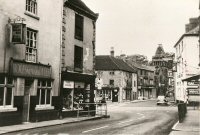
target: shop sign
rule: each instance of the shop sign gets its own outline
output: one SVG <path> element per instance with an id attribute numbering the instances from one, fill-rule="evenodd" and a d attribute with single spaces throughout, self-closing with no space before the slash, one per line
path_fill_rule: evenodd
<path id="1" fill-rule="evenodd" d="M 190 81 L 192 82 L 187 82 L 187 85 L 190 86 L 198 86 L 199 84 L 199 82 L 197 81 Z"/>
<path id="2" fill-rule="evenodd" d="M 200 90 L 198 89 L 189 89 L 189 95 L 199 95 L 200 94 Z"/>
<path id="3" fill-rule="evenodd" d="M 51 78 L 51 66 L 47 65 L 31 63 L 26 62 L 22 61 L 15 60 L 11 60 L 10 69 L 10 74 L 16 76 L 27 77 L 44 78 Z"/>
<path id="4" fill-rule="evenodd" d="M 74 82 L 72 81 L 63 81 L 63 88 L 72 88 L 70 89 L 74 88 Z"/>
<path id="5" fill-rule="evenodd" d="M 22 23 L 13 23 L 11 24 L 10 35 L 10 42 L 14 44 L 25 44 L 26 38 L 26 25 Z"/>
<path id="6" fill-rule="evenodd" d="M 75 82 L 75 88 L 84 88 L 85 87 L 85 83 L 81 82 Z"/>

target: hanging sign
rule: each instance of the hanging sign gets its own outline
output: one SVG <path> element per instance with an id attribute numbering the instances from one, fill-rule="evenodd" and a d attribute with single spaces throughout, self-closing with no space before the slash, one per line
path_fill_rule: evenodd
<path id="1" fill-rule="evenodd" d="M 26 40 L 26 25 L 22 23 L 11 23 L 10 34 L 10 42 L 14 44 L 25 44 Z"/>

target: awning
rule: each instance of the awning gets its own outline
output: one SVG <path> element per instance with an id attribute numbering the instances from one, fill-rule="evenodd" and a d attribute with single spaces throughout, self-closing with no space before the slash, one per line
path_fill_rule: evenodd
<path id="1" fill-rule="evenodd" d="M 197 75 L 196 75 L 183 79 L 182 80 L 182 81 L 186 81 L 197 80 L 197 82 L 200 78 L 200 74 Z"/>

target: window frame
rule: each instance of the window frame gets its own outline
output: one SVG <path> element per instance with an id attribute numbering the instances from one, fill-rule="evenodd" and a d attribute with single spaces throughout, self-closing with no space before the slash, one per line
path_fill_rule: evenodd
<path id="1" fill-rule="evenodd" d="M 40 80 L 38 80 L 37 87 L 37 98 L 39 95 L 39 98 L 37 100 L 36 108 L 44 108 L 51 107 L 52 105 L 52 99 L 53 93 L 52 95 L 53 87 L 52 89 L 53 85 L 53 82 L 51 80 L 45 79 L 44 80 L 42 79 Z M 42 90 L 45 90 L 45 95 L 44 104 L 40 103 L 42 102 Z M 51 103 L 46 103 L 48 102 L 47 99 L 47 95 L 48 97 L 47 92 L 49 89 L 50 91 L 50 95 L 49 99 L 50 100 L 49 102 Z M 48 81 L 52 82 L 51 83 L 50 86 L 48 86 Z M 45 82 L 45 86 L 42 86 L 42 83 Z M 38 96 L 38 91 L 40 92 Z"/>
<path id="2" fill-rule="evenodd" d="M 83 48 L 75 45 L 74 48 L 74 71 L 81 72 L 83 72 Z"/>
<path id="3" fill-rule="evenodd" d="M 83 35 L 84 31 L 84 17 L 78 14 L 75 14 L 75 29 L 74 38 L 78 40 L 83 41 L 84 33 Z"/>
<path id="4" fill-rule="evenodd" d="M 35 63 L 37 62 L 38 50 L 38 31 L 28 28 L 27 27 L 26 37 L 27 35 L 26 41 L 27 39 L 26 44 L 25 55 L 25 59 L 27 62 L 31 62 Z M 35 34 L 35 39 L 32 37 L 30 36 L 33 34 Z M 32 51 L 33 52 L 30 52 L 30 48 Z M 32 41 L 32 45 L 31 47 L 31 43 Z M 34 53 L 35 50 L 35 55 Z"/>
<path id="5" fill-rule="evenodd" d="M 3 103 L 4 104 L 0 105 L 0 112 L 2 109 L 6 109 L 13 108 L 14 104 L 14 80 L 15 79 L 11 78 L 12 79 L 12 83 L 10 85 L 8 82 L 8 77 L 7 76 L 3 76 L 4 80 L 4 83 L 2 84 L 0 84 L 0 88 L 3 88 L 3 94 L 4 92 L 3 97 Z M 7 95 L 6 96 L 8 88 L 11 88 L 12 92 L 10 104 L 8 105 L 6 105 L 6 101 Z"/>
<path id="6" fill-rule="evenodd" d="M 27 12 L 33 14 L 33 15 L 37 15 L 38 13 L 38 4 L 37 0 L 26 0 L 26 4 L 25 8 Z"/>

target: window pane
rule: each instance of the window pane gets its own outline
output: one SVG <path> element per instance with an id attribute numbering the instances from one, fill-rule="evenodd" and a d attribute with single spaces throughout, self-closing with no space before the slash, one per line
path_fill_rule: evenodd
<path id="1" fill-rule="evenodd" d="M 40 97 L 40 89 L 37 89 L 37 103 L 35 104 L 39 105 Z"/>
<path id="2" fill-rule="evenodd" d="M 45 104 L 45 89 L 42 89 L 41 92 L 41 104 Z"/>
<path id="3" fill-rule="evenodd" d="M 42 86 L 46 86 L 46 81 L 42 81 Z"/>
<path id="4" fill-rule="evenodd" d="M 8 84 L 13 84 L 13 79 L 9 77 L 8 76 L 7 83 Z"/>
<path id="5" fill-rule="evenodd" d="M 7 88 L 6 97 L 6 105 L 11 105 L 12 95 L 12 88 Z"/>
<path id="6" fill-rule="evenodd" d="M 0 87 L 0 106 L 4 105 L 3 104 L 4 91 L 4 88 L 2 87 Z"/>
<path id="7" fill-rule="evenodd" d="M 0 76 L 0 84 L 4 84 L 5 78 L 4 76 Z"/>
<path id="8" fill-rule="evenodd" d="M 38 86 L 40 86 L 40 82 L 42 82 L 38 80 Z"/>
<path id="9" fill-rule="evenodd" d="M 51 81 L 49 79 L 47 82 L 47 86 L 50 87 L 51 87 Z"/>
<path id="10" fill-rule="evenodd" d="M 51 90 L 47 90 L 47 91 L 46 104 L 50 104 L 50 100 L 51 92 L 50 94 Z"/>

